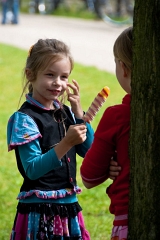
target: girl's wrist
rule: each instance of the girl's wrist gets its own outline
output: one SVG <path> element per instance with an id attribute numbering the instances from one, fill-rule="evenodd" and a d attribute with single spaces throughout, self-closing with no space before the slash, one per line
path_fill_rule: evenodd
<path id="1" fill-rule="evenodd" d="M 61 141 L 61 142 L 54 147 L 54 150 L 59 160 L 63 159 L 62 158 L 73 146 L 71 143 L 66 140 L 66 135 Z"/>
<path id="2" fill-rule="evenodd" d="M 79 119 L 83 119 L 84 113 L 83 111 L 82 113 L 73 114 L 75 115 L 75 118 Z"/>

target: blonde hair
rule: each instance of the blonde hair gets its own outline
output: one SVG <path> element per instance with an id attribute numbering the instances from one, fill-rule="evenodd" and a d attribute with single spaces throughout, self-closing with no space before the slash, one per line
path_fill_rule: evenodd
<path id="1" fill-rule="evenodd" d="M 32 86 L 32 82 L 34 82 L 35 81 L 37 77 L 38 71 L 44 71 L 50 62 L 50 61 L 55 62 L 61 60 L 64 56 L 68 58 L 70 62 L 71 68 L 70 72 L 73 70 L 74 64 L 73 58 L 72 58 L 69 47 L 63 42 L 55 39 L 39 39 L 30 49 L 28 55 L 25 68 L 24 69 L 24 74 L 23 72 L 24 78 L 24 85 L 22 93 L 20 99 L 21 99 L 23 95 L 27 88 L 28 86 L 28 90 L 31 94 L 33 90 Z M 29 70 L 30 73 L 26 76 L 26 69 L 30 69 Z"/>
<path id="2" fill-rule="evenodd" d="M 115 58 L 116 58 L 124 63 L 128 70 L 132 71 L 132 47 L 133 29 L 134 28 L 130 27 L 126 29 L 118 36 L 118 37 L 115 42 L 113 47 L 113 51 Z"/>

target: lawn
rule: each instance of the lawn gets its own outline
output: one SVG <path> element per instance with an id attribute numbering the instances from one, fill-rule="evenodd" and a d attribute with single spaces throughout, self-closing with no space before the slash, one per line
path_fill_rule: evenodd
<path id="1" fill-rule="evenodd" d="M 1 158 L 0 162 L 1 166 L 0 171 L 0 180 L 1 184 L 0 199 L 0 240 L 8 240 L 10 232 L 13 222 L 16 209 L 17 200 L 16 199 L 22 180 L 17 170 L 14 152 L 10 152 L 8 153 L 6 141 L 6 127 L 9 116 L 15 111 L 17 110 L 19 100 L 22 90 L 22 71 L 25 65 L 27 55 L 26 51 L 11 46 L 0 44 L 0 76 L 1 84 L 0 107 L 1 116 L 0 119 L 0 128 L 1 132 L 0 139 L 0 154 Z M 111 179 L 96 188 L 88 190 L 82 185 L 81 179 L 79 173 L 79 169 L 82 159 L 77 157 L 78 164 L 77 175 L 78 185 L 82 187 L 82 192 L 79 196 L 79 201 L 83 209 L 83 212 L 85 219 L 86 226 L 90 233 L 92 240 L 109 240 L 112 224 L 113 217 L 108 210 L 110 202 L 105 192 L 106 187 L 111 183 Z M 122 97 L 124 96 L 124 92 L 119 85 L 114 75 L 110 74 L 105 71 L 101 71 L 94 67 L 87 67 L 76 63 L 70 78 L 70 82 L 73 78 L 78 81 L 80 86 L 81 100 L 84 111 L 86 111 L 94 98 L 103 87 L 107 85 L 111 90 L 110 95 L 105 103 L 95 118 L 92 123 L 93 128 L 95 129 L 106 107 L 121 102 Z"/>

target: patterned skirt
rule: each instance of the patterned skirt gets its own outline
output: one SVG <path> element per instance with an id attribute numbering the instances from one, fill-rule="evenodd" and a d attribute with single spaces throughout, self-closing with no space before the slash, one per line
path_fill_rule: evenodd
<path id="1" fill-rule="evenodd" d="M 111 240 L 127 240 L 128 230 L 128 226 L 114 226 L 112 230 L 112 235 Z"/>
<path id="2" fill-rule="evenodd" d="M 49 204 L 45 203 L 37 204 L 29 204 L 19 203 L 17 207 L 17 213 L 15 219 L 14 224 L 11 235 L 10 240 L 55 240 L 53 239 L 60 240 L 90 240 L 89 234 L 85 227 L 82 214 L 80 205 L 76 202 L 77 203 L 68 204 L 62 205 L 64 204 Z"/>
<path id="3" fill-rule="evenodd" d="M 111 240 L 127 240 L 128 234 L 128 226 L 114 226 L 112 230 Z M 119 221 L 128 219 L 128 215 L 127 214 L 123 215 L 115 216 L 115 221 Z"/>
<path id="4" fill-rule="evenodd" d="M 128 230 L 128 226 L 114 226 L 112 230 L 112 235 L 111 240 L 127 240 Z"/>

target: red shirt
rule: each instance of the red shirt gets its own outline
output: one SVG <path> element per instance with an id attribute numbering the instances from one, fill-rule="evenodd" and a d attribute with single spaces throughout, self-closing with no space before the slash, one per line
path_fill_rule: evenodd
<path id="1" fill-rule="evenodd" d="M 111 158 L 117 150 L 117 160 L 118 164 L 122 169 L 119 175 L 107 189 L 107 193 L 111 200 L 110 208 L 110 212 L 116 216 L 121 215 L 128 214 L 129 188 L 129 156 L 128 152 L 129 148 L 129 141 L 130 119 L 130 105 L 131 95 L 127 94 L 123 99 L 122 104 L 117 105 L 109 107 L 106 109 L 100 121 L 96 131 L 93 143 L 91 147 L 88 151 L 84 159 L 80 170 L 82 179 L 86 182 L 90 183 L 99 184 L 105 181 L 108 177 L 110 162 Z M 123 220 L 121 221 L 114 221 L 114 225 L 128 225 L 127 220 Z"/>

